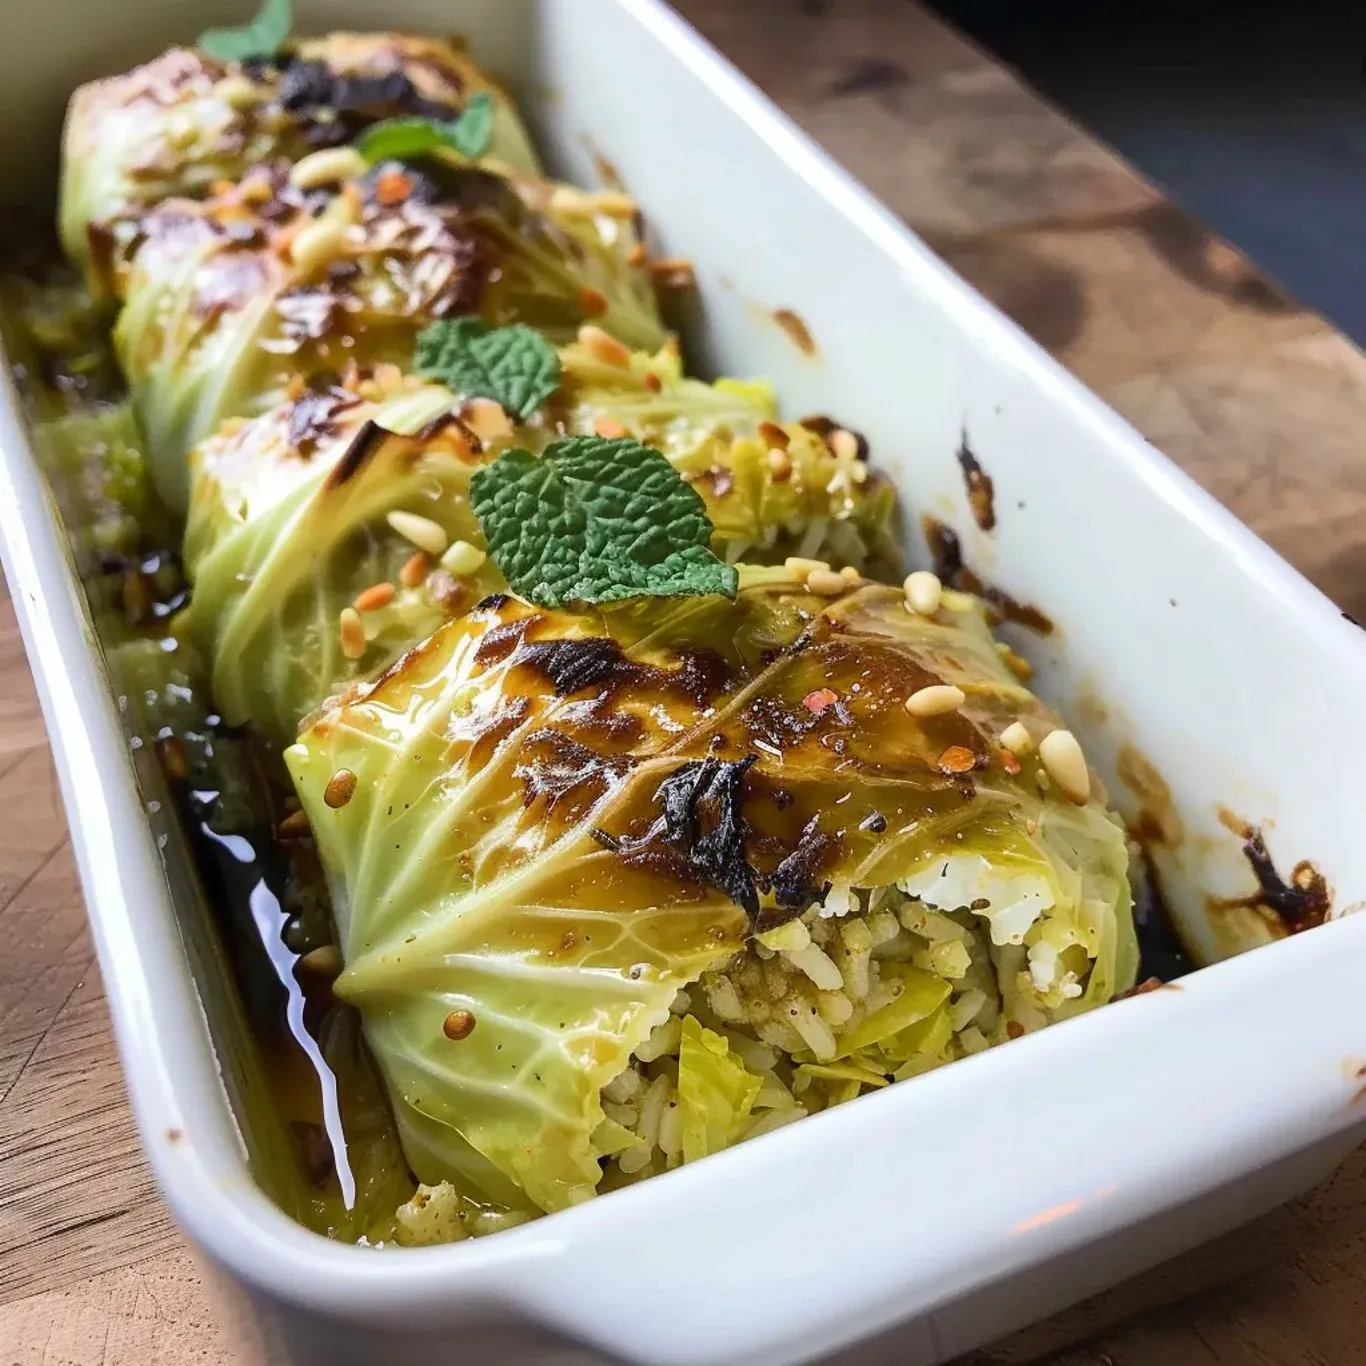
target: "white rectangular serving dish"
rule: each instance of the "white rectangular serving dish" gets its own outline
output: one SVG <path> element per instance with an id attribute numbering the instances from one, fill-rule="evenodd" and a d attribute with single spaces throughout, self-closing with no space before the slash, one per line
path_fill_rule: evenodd
<path id="1" fill-rule="evenodd" d="M 43 699 L 129 1088 L 153 1166 L 178 1220 L 248 1307 L 262 1356 L 317 1366 L 622 1360 L 682 1366 L 872 1360 L 931 1366 L 1264 1210 L 1322 1177 L 1359 1139 L 1366 1022 L 1358 1003 L 1366 917 L 1347 916 L 1138 997 L 813 1118 L 701 1163 L 486 1241 L 382 1253 L 329 1243 L 290 1221 L 254 1182 L 246 1158 L 252 1123 L 229 1103 L 250 1082 L 231 999 L 187 865 L 173 837 L 162 858 L 50 499 L 8 389 L 0 400 L 0 525 L 6 570 Z M 658 0 L 318 0 L 300 4 L 302 28 L 401 26 L 466 32 L 478 57 L 510 78 L 558 172 L 592 185 L 597 154 L 609 157 L 670 249 L 696 261 L 704 305 L 701 351 L 711 368 L 773 377 L 790 413 L 832 411 L 868 435 L 874 460 L 896 475 L 909 508 L 945 516 L 962 534 L 969 563 L 1058 622 L 1056 635 L 1023 643 L 1040 668 L 1039 687 L 1070 714 L 1120 806 L 1133 814 L 1139 799 L 1115 779 L 1119 746 L 1132 739 L 1167 782 L 1185 837 L 1158 856 L 1172 909 L 1209 957 L 1256 938 L 1257 919 L 1210 908 L 1253 887 L 1238 841 L 1218 821 L 1221 804 L 1263 825 L 1278 867 L 1312 858 L 1331 882 L 1339 911 L 1366 901 L 1366 850 L 1355 793 L 1366 764 L 1366 640 L 1337 610 L 958 279 Z M 134 63 L 249 4 L 49 0 L 0 10 L 0 86 L 26 119 L 0 156 L 5 185 L 51 183 L 62 102 L 76 82 Z M 972 527 L 954 454 L 964 430 L 995 483 L 1000 525 L 989 538 Z M 807 359 L 770 319 L 775 306 L 796 310 L 821 349 Z"/>

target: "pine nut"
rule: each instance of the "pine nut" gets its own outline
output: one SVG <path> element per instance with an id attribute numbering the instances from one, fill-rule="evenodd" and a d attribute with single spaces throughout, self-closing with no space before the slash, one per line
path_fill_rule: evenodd
<path id="1" fill-rule="evenodd" d="M 848 586 L 842 576 L 829 569 L 817 569 L 808 574 L 805 584 L 809 591 L 823 597 L 832 597 L 843 593 Z"/>
<path id="2" fill-rule="evenodd" d="M 400 582 L 406 588 L 414 589 L 420 586 L 425 580 L 430 568 L 430 558 L 425 551 L 417 550 L 401 568 L 399 575 Z"/>
<path id="3" fill-rule="evenodd" d="M 364 625 L 360 616 L 354 607 L 347 607 L 340 612 L 339 625 L 339 633 L 342 652 L 348 659 L 357 660 L 363 657 L 366 652 L 367 646 Z"/>
<path id="4" fill-rule="evenodd" d="M 306 275 L 313 273 L 336 258 L 344 244 L 347 230 L 346 224 L 334 218 L 320 218 L 299 231 L 292 241 L 290 248 L 290 258 L 300 273 Z"/>
<path id="5" fill-rule="evenodd" d="M 1025 756 L 1033 750 L 1034 742 L 1027 728 L 1018 720 L 1006 727 L 999 738 L 1002 747 L 1017 757 Z"/>
<path id="6" fill-rule="evenodd" d="M 784 567 L 787 572 L 797 577 L 804 578 L 817 571 L 829 571 L 831 567 L 828 563 L 820 560 L 794 556 L 785 558 Z"/>
<path id="7" fill-rule="evenodd" d="M 364 590 L 354 599 L 353 606 L 357 612 L 375 611 L 387 606 L 394 598 L 397 592 L 391 582 L 379 582 Z"/>
<path id="8" fill-rule="evenodd" d="M 362 176 L 366 173 L 367 164 L 364 158 L 354 147 L 345 146 L 319 150 L 304 157 L 294 165 L 290 173 L 290 182 L 297 188 L 308 191 Z"/>
<path id="9" fill-rule="evenodd" d="M 239 110 L 251 108 L 262 100 L 262 90 L 253 82 L 243 75 L 228 75 L 214 85 L 214 94 L 231 108 Z"/>
<path id="10" fill-rule="evenodd" d="M 578 329 L 578 342 L 585 347 L 595 359 L 604 364 L 628 369 L 631 358 L 630 350 L 600 327 L 592 324 L 585 324 Z"/>
<path id="11" fill-rule="evenodd" d="M 930 617 L 936 614 L 941 604 L 943 588 L 940 580 L 936 574 L 925 570 L 918 570 L 907 576 L 903 585 L 908 608 L 919 615 Z"/>
<path id="12" fill-rule="evenodd" d="M 393 531 L 438 560 L 448 547 L 449 539 L 446 532 L 438 523 L 427 517 L 401 510 L 395 510 L 387 514 L 386 519 Z"/>
<path id="13" fill-rule="evenodd" d="M 457 577 L 467 577 L 478 571 L 483 565 L 487 558 L 486 552 L 464 540 L 455 540 L 440 559 L 441 566 L 451 574 Z"/>
<path id="14" fill-rule="evenodd" d="M 1039 744 L 1039 755 L 1047 772 L 1070 800 L 1079 805 L 1086 804 L 1090 794 L 1090 775 L 1081 746 L 1071 731 L 1060 729 L 1049 733 Z"/>
<path id="15" fill-rule="evenodd" d="M 905 709 L 913 716 L 925 718 L 946 714 L 961 708 L 966 699 L 964 692 L 954 685 L 937 684 L 919 689 L 905 700 Z"/>

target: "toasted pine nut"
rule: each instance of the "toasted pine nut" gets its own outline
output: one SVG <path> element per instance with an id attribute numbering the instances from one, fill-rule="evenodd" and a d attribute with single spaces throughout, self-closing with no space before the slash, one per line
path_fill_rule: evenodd
<path id="1" fill-rule="evenodd" d="M 261 101 L 263 91 L 246 76 L 234 74 L 225 77 L 216 83 L 213 89 L 216 96 L 230 107 L 239 110 L 249 108 Z"/>
<path id="2" fill-rule="evenodd" d="M 585 347 L 595 359 L 601 363 L 622 368 L 629 368 L 631 357 L 630 350 L 601 328 L 592 324 L 585 324 L 579 328 L 577 336 L 579 343 Z"/>
<path id="3" fill-rule="evenodd" d="M 906 711 L 915 717 L 926 718 L 945 714 L 958 710 L 966 700 L 964 692 L 954 685 L 938 684 L 921 688 L 907 698 L 904 704 Z"/>
<path id="4" fill-rule="evenodd" d="M 353 601 L 354 610 L 362 613 L 381 609 L 386 606 L 395 598 L 396 590 L 391 582 L 379 582 L 362 591 Z"/>
<path id="5" fill-rule="evenodd" d="M 793 463 L 786 450 L 772 446 L 766 453 L 767 466 L 776 482 L 783 482 L 790 478 L 793 470 Z"/>
<path id="6" fill-rule="evenodd" d="M 363 156 L 354 147 L 343 146 L 319 150 L 304 157 L 292 167 L 289 178 L 292 185 L 303 190 L 312 190 L 364 175 L 368 166 Z"/>
<path id="7" fill-rule="evenodd" d="M 484 397 L 477 397 L 468 400 L 461 409 L 461 420 L 483 441 L 487 442 L 511 435 L 514 424 L 498 401 Z"/>
<path id="8" fill-rule="evenodd" d="M 430 569 L 430 558 L 425 551 L 417 550 L 401 568 L 399 575 L 400 582 L 406 588 L 417 588 L 423 583 Z"/>
<path id="9" fill-rule="evenodd" d="M 336 258 L 345 242 L 347 225 L 334 218 L 320 218 L 297 232 L 290 246 L 290 257 L 298 271 L 303 275 L 311 274 Z"/>
<path id="10" fill-rule="evenodd" d="M 486 552 L 466 541 L 456 539 L 442 556 L 440 562 L 443 569 L 457 577 L 467 577 L 478 571 L 487 560 Z"/>
<path id="11" fill-rule="evenodd" d="M 1064 729 L 1051 731 L 1039 744 L 1039 754 L 1047 772 L 1070 800 L 1079 805 L 1086 804 L 1090 794 L 1090 775 L 1081 746 L 1072 732 Z"/>
<path id="12" fill-rule="evenodd" d="M 394 510 L 385 515 L 387 522 L 395 532 L 435 558 L 439 558 L 447 548 L 449 541 L 446 531 L 438 523 L 427 517 L 401 510 Z"/>
<path id="13" fill-rule="evenodd" d="M 938 611 L 942 597 L 942 583 L 936 574 L 925 570 L 918 570 L 907 576 L 903 585 L 908 608 L 923 616 L 933 616 Z"/>
<path id="14" fill-rule="evenodd" d="M 1000 743 L 1004 749 L 1018 757 L 1029 754 L 1034 749 L 1034 742 L 1028 730 L 1018 719 L 1005 728 L 1000 737 Z"/>
<path id="15" fill-rule="evenodd" d="M 343 653 L 348 659 L 357 660 L 365 655 L 367 647 L 364 625 L 359 614 L 353 606 L 341 610 L 339 621 L 340 642 Z"/>
<path id="16" fill-rule="evenodd" d="M 811 572 L 807 577 L 806 584 L 808 590 L 820 596 L 829 597 L 837 596 L 845 591 L 848 586 L 840 575 L 828 569 L 819 569 Z"/>
<path id="17" fill-rule="evenodd" d="M 788 556 L 784 562 L 784 568 L 791 574 L 798 577 L 804 578 L 816 571 L 829 571 L 831 567 L 825 561 L 795 556 Z"/>
<path id="18" fill-rule="evenodd" d="M 791 437 L 781 426 L 774 422 L 766 420 L 758 422 L 757 432 L 758 436 L 768 447 L 785 451 L 789 448 Z"/>

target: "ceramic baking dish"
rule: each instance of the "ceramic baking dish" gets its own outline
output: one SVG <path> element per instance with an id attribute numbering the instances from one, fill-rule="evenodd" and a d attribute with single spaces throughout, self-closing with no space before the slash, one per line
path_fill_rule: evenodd
<path id="1" fill-rule="evenodd" d="M 1342 914 L 1366 897 L 1366 855 L 1355 792 L 1366 765 L 1366 639 L 1320 595 L 979 298 L 660 3 L 648 0 L 321 0 L 300 5 L 303 27 L 401 26 L 466 32 L 480 59 L 509 77 L 557 171 L 591 185 L 608 157 L 672 250 L 695 260 L 704 304 L 694 353 L 709 366 L 773 377 L 790 411 L 834 411 L 862 429 L 911 508 L 954 524 L 977 571 L 1047 611 L 1058 631 L 1019 642 L 1039 666 L 1040 689 L 1070 714 L 1121 808 L 1136 819 L 1159 800 L 1165 841 L 1152 851 L 1171 910 L 1207 960 L 1273 937 L 1267 913 L 1239 904 L 1256 886 L 1225 809 L 1260 825 L 1277 868 L 1310 859 L 1332 885 L 1335 919 L 1154 991 L 884 1091 L 630 1190 L 477 1243 L 384 1253 L 333 1244 L 292 1223 L 253 1180 L 252 1058 L 190 867 L 175 836 L 146 814 L 156 780 L 122 730 L 51 501 L 8 392 L 0 406 L 0 521 L 6 570 L 45 707 L 129 1088 L 152 1163 L 175 1214 L 227 1286 L 262 1355 L 322 1366 L 483 1362 L 785 1363 L 825 1358 L 937 1363 L 1263 1210 L 1323 1176 L 1358 1140 L 1366 1019 L 1358 1007 L 1366 918 Z M 240 6 L 49 0 L 0 10 L 0 84 L 25 126 L 6 140 L 4 182 L 38 203 L 54 171 L 60 108 L 76 82 L 141 60 Z M 995 483 L 998 526 L 989 537 L 973 527 L 955 454 L 965 433 Z M 800 316 L 816 346 L 808 356 L 773 319 L 780 308 Z"/>

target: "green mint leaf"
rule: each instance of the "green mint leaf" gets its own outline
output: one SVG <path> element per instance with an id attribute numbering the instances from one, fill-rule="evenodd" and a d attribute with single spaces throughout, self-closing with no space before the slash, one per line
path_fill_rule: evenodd
<path id="1" fill-rule="evenodd" d="M 471 160 L 482 158 L 490 145 L 496 109 L 492 94 L 481 91 L 473 97 L 457 119 L 445 122 L 420 117 L 399 118 L 382 121 L 371 126 L 361 134 L 356 145 L 366 160 L 372 164 L 385 160 L 405 160 L 431 151 L 452 150 Z"/>
<path id="2" fill-rule="evenodd" d="M 292 27 L 292 0 L 263 0 L 258 13 L 250 23 L 242 26 L 209 29 L 200 35 L 197 45 L 202 52 L 211 58 L 225 63 L 242 62 L 273 57 L 279 52 L 289 35 Z"/>
<path id="3" fill-rule="evenodd" d="M 521 448 L 507 451 L 472 477 L 471 499 L 490 553 L 514 591 L 540 606 L 556 608 L 572 603 L 601 603 L 642 596 L 720 594 L 734 599 L 739 584 L 736 569 L 721 562 L 708 547 L 713 529 L 702 500 L 660 452 L 632 440 L 577 436 L 551 444 L 540 458 Z"/>
<path id="4" fill-rule="evenodd" d="M 456 149 L 471 159 L 478 159 L 486 154 L 491 143 L 496 109 L 493 95 L 486 91 L 478 93 L 470 100 L 461 114 L 452 124 L 445 125 Z"/>
<path id="5" fill-rule="evenodd" d="M 526 419 L 555 391 L 561 381 L 558 354 L 538 331 L 521 324 L 491 329 L 477 317 L 435 322 L 418 335 L 414 362 L 419 376 L 440 381 L 460 396 L 493 398 L 517 418 Z"/>

